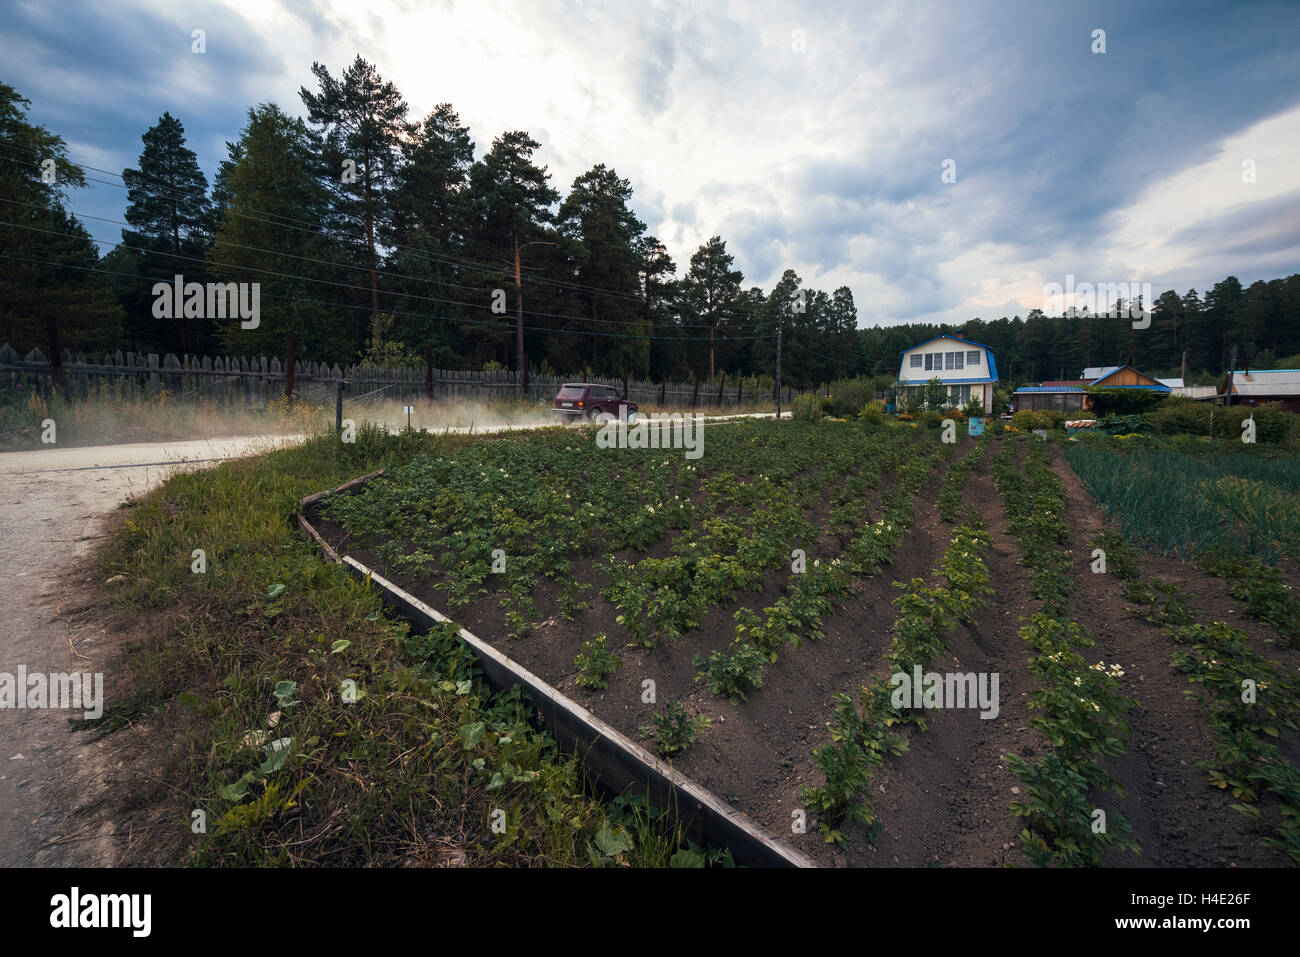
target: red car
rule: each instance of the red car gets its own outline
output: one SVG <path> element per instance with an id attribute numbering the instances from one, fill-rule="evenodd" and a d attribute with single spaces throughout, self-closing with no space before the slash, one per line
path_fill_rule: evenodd
<path id="1" fill-rule="evenodd" d="M 553 412 L 563 419 L 573 420 L 581 417 L 596 422 L 605 414 L 617 419 L 621 408 L 626 408 L 626 416 L 629 421 L 635 421 L 638 404 L 625 399 L 615 387 L 592 383 L 565 383 L 554 398 Z"/>

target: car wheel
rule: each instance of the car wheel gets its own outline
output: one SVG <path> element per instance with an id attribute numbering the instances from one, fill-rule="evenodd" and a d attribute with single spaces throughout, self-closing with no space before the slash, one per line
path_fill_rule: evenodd
<path id="1" fill-rule="evenodd" d="M 588 420 L 593 423 L 598 422 L 603 411 L 597 407 L 590 410 L 587 415 Z"/>

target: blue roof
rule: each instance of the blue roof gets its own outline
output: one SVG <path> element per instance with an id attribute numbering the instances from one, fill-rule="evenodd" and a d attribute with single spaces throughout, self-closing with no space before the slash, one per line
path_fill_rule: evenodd
<path id="1" fill-rule="evenodd" d="M 946 383 L 989 382 L 994 382 L 998 381 L 995 359 L 991 348 L 984 344 L 965 339 L 953 334 L 941 334 L 904 350 L 904 354 L 940 339 L 950 339 L 965 344 L 978 347 L 984 350 L 989 373 L 988 377 L 972 379 L 946 380 Z M 904 370 L 902 358 L 900 359 L 900 368 L 898 376 L 900 381 Z"/>

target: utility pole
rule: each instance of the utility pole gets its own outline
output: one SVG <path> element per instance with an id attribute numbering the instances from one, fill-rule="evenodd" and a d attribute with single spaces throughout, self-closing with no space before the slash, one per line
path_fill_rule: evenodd
<path id="1" fill-rule="evenodd" d="M 1235 374 L 1235 368 L 1238 350 L 1236 345 L 1233 345 L 1231 352 L 1231 360 L 1230 371 L 1226 393 L 1226 399 L 1225 404 L 1231 406 L 1232 402 Z"/>
<path id="2" fill-rule="evenodd" d="M 558 246 L 558 243 L 535 241 L 526 243 L 521 246 L 518 241 L 518 235 L 517 231 L 512 234 L 514 250 L 514 268 L 517 292 L 516 354 L 516 369 L 519 387 L 523 392 L 526 388 L 526 371 L 525 366 L 522 297 L 521 250 L 530 245 L 539 245 Z"/>
<path id="3" fill-rule="evenodd" d="M 775 380 L 777 401 L 776 405 L 778 422 L 782 413 L 781 392 L 781 372 L 782 350 L 782 321 L 784 313 L 784 305 L 779 305 L 778 310 L 777 345 L 776 350 L 776 375 Z"/>

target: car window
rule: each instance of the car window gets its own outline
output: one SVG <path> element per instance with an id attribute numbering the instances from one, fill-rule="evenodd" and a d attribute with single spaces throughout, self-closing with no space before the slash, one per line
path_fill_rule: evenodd
<path id="1" fill-rule="evenodd" d="M 563 385 L 558 394 L 558 398 L 567 399 L 576 399 L 581 398 L 583 391 L 582 386 L 576 385 Z"/>

